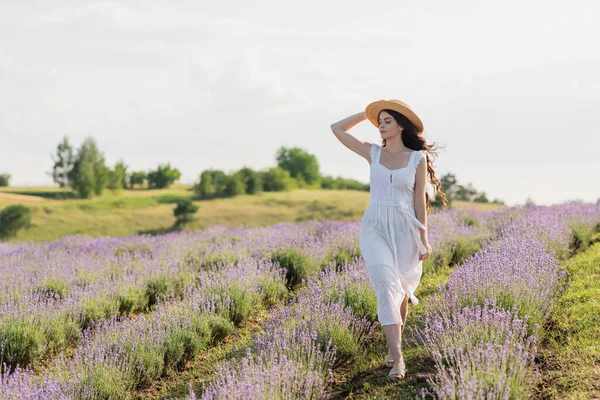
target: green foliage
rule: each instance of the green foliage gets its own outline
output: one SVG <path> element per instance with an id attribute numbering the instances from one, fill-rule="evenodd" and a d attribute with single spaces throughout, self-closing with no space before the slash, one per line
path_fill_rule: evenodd
<path id="1" fill-rule="evenodd" d="M 464 185 L 458 184 L 455 174 L 447 173 L 440 178 L 441 190 L 446 196 L 449 207 L 452 201 L 453 200 L 457 200 L 484 203 L 490 203 L 490 201 L 484 192 L 478 192 L 471 183 Z M 442 205 L 441 199 L 437 196 L 431 203 L 433 207 L 441 207 Z M 494 199 L 491 203 L 498 204 L 505 204 L 501 199 Z"/>
<path id="2" fill-rule="evenodd" d="M 69 178 L 72 168 L 73 170 L 75 159 L 74 152 L 67 136 L 64 136 L 62 142 L 57 146 L 56 157 L 52 156 L 53 161 L 54 163 L 51 174 L 53 181 L 59 185 L 59 187 L 64 188 L 71 186 L 71 182 Z"/>
<path id="3" fill-rule="evenodd" d="M 5 187 L 9 186 L 11 175 L 6 173 L 2 174 L 0 174 L 0 187 Z"/>
<path id="4" fill-rule="evenodd" d="M 222 340 L 234 331 L 235 327 L 231 321 L 221 316 L 212 314 L 207 314 L 205 318 L 209 325 L 211 330 L 211 344 Z"/>
<path id="5" fill-rule="evenodd" d="M 456 236 L 454 243 L 454 248 L 453 255 L 450 261 L 449 265 L 451 266 L 456 265 L 463 262 L 470 256 L 477 252 L 481 247 L 479 240 L 467 237 L 461 236 Z"/>
<path id="6" fill-rule="evenodd" d="M 197 270 L 206 270 L 212 267 L 217 267 L 220 265 L 230 263 L 237 264 L 239 261 L 239 254 L 232 252 L 223 252 L 221 253 L 211 252 L 199 257 L 189 255 L 186 259 L 187 264 L 191 266 Z"/>
<path id="7" fill-rule="evenodd" d="M 225 188 L 225 196 L 228 197 L 236 197 L 234 196 L 245 194 L 245 185 L 242 176 L 237 173 L 227 177 Z"/>
<path id="8" fill-rule="evenodd" d="M 355 258 L 361 255 L 360 247 L 358 245 L 353 248 L 338 247 L 333 249 L 325 258 L 323 262 L 322 267 L 324 268 L 332 264 L 338 271 L 344 264 L 348 263 L 349 264 L 353 262 Z"/>
<path id="9" fill-rule="evenodd" d="M 20 229 L 28 227 L 31 225 L 31 212 L 29 208 L 20 204 L 9 206 L 0 211 L 0 239 L 15 236 Z"/>
<path id="10" fill-rule="evenodd" d="M 600 243 L 596 243 L 582 253 L 578 254 L 566 264 L 566 287 L 557 300 L 546 325 L 540 353 L 541 365 L 549 365 L 551 368 L 544 368 L 539 387 L 539 398 L 550 399 L 592 399 L 597 397 L 598 367 L 600 363 L 600 314 L 597 309 L 600 302 Z"/>
<path id="11" fill-rule="evenodd" d="M 213 197 L 225 197 L 226 193 L 227 180 L 228 176 L 224 171 L 220 170 L 210 170 L 211 177 L 213 188 L 214 188 Z"/>
<path id="12" fill-rule="evenodd" d="M 165 365 L 164 349 L 158 348 L 151 346 L 138 346 L 135 351 L 135 367 L 137 374 L 136 384 L 144 387 L 148 386 L 162 375 Z"/>
<path id="13" fill-rule="evenodd" d="M 106 319 L 117 314 L 119 309 L 118 299 L 111 296 L 96 298 L 88 298 L 82 301 L 81 305 L 82 309 L 78 319 L 78 323 L 81 329 L 85 329 L 91 326 L 91 323 L 95 320 Z"/>
<path id="14" fill-rule="evenodd" d="M 264 191 L 270 192 L 281 191 L 288 191 L 296 187 L 296 185 L 293 179 L 288 171 L 278 167 L 272 167 L 263 172 L 262 181 L 263 179 L 263 187 Z"/>
<path id="15" fill-rule="evenodd" d="M 595 234 L 600 226 L 600 222 L 598 225 L 590 227 L 589 225 L 584 222 L 578 221 L 574 221 L 570 223 L 571 227 L 571 236 L 569 246 L 570 253 L 573 254 L 586 250 L 593 242 L 594 232 Z"/>
<path id="16" fill-rule="evenodd" d="M 36 287 L 36 291 L 50 295 L 55 296 L 61 299 L 64 299 L 68 293 L 69 286 L 63 281 L 52 278 L 49 278 Z"/>
<path id="17" fill-rule="evenodd" d="M 255 194 L 263 191 L 263 179 L 261 174 L 257 171 L 255 171 L 247 167 L 244 167 L 238 171 L 244 184 L 244 192 L 248 194 Z"/>
<path id="18" fill-rule="evenodd" d="M 359 338 L 350 328 L 345 326 L 341 326 L 337 323 L 326 320 L 320 323 L 318 329 L 318 340 L 323 346 L 331 339 L 336 347 L 336 359 L 333 367 L 336 368 L 342 365 L 350 363 L 358 357 L 365 353 Z"/>
<path id="19" fill-rule="evenodd" d="M 194 187 L 194 191 L 197 197 L 201 199 L 205 199 L 214 197 L 216 193 L 216 188 L 213 182 L 212 176 L 213 174 L 211 170 L 205 170 L 200 174 L 199 181 Z"/>
<path id="20" fill-rule="evenodd" d="M 142 185 L 147 181 L 148 175 L 145 171 L 136 171 L 132 172 L 129 178 L 130 187 L 133 188 L 135 184 L 136 185 Z"/>
<path id="21" fill-rule="evenodd" d="M 449 266 L 453 266 L 463 262 L 470 256 L 477 252 L 481 247 L 480 239 L 468 237 L 458 235 L 448 241 L 441 242 L 433 253 L 431 258 L 430 258 L 423 263 L 428 267 L 430 266 L 434 271 L 438 271 Z"/>
<path id="22" fill-rule="evenodd" d="M 146 298 L 146 304 L 148 309 L 151 310 L 155 307 L 159 300 L 161 300 L 173 295 L 174 293 L 174 286 L 172 281 L 170 278 L 163 276 L 158 276 L 149 279 L 146 284 L 146 290 L 145 294 Z"/>
<path id="23" fill-rule="evenodd" d="M 78 151 L 73 167 L 67 175 L 70 184 L 76 193 L 83 198 L 91 198 L 94 194 L 100 196 L 109 183 L 110 171 L 105 164 L 104 155 L 100 152 L 94 139 L 88 136 L 84 141 Z"/>
<path id="24" fill-rule="evenodd" d="M 189 330 L 182 328 L 177 328 L 168 335 L 165 345 L 164 364 L 165 370 L 175 370 L 179 371 L 183 369 L 185 361 L 192 358 L 195 353 L 199 351 L 202 345 L 202 337 L 193 333 Z"/>
<path id="25" fill-rule="evenodd" d="M 311 274 L 320 270 L 320 265 L 307 254 L 295 248 L 291 247 L 274 250 L 271 255 L 271 261 L 279 263 L 280 267 L 286 269 L 286 281 L 288 288 L 295 288 L 302 280 L 307 278 Z"/>
<path id="26" fill-rule="evenodd" d="M 277 151 L 276 158 L 278 167 L 289 172 L 291 177 L 297 180 L 301 185 L 305 183 L 310 186 L 319 182 L 320 180 L 319 164 L 315 156 L 297 147 L 290 148 L 280 147 Z"/>
<path id="27" fill-rule="evenodd" d="M 335 178 L 330 176 L 323 176 L 321 180 L 321 189 L 340 190 L 352 190 L 369 191 L 370 186 L 367 182 L 366 184 L 353 179 L 348 179 L 340 177 Z"/>
<path id="28" fill-rule="evenodd" d="M 263 304 L 266 306 L 270 306 L 277 303 L 288 295 L 288 291 L 284 283 L 270 276 L 263 279 L 260 283 L 260 290 L 262 297 Z"/>
<path id="29" fill-rule="evenodd" d="M 198 211 L 199 207 L 193 203 L 191 199 L 181 199 L 177 200 L 177 205 L 173 212 L 176 219 L 175 226 L 181 226 L 181 225 L 192 221 L 192 215 Z"/>
<path id="30" fill-rule="evenodd" d="M 127 171 L 127 167 L 123 161 L 119 161 L 115 166 L 113 170 L 110 170 L 108 187 L 113 191 L 119 191 L 127 187 L 127 182 L 126 177 Z"/>
<path id="31" fill-rule="evenodd" d="M 121 399 L 128 400 L 133 398 L 130 391 L 134 384 L 134 378 L 131 373 L 126 374 L 117 366 L 113 364 L 95 364 L 88 370 L 82 372 L 83 376 L 81 380 L 76 398 L 88 398 L 91 387 L 94 399 L 102 400 Z"/>
<path id="32" fill-rule="evenodd" d="M 236 326 L 238 327 L 244 322 L 245 322 L 252 313 L 261 308 L 261 294 L 251 291 L 246 290 L 240 285 L 236 283 L 234 284 L 226 284 L 222 286 L 211 288 L 207 290 L 208 295 L 214 294 L 224 299 L 229 297 L 230 301 L 226 308 L 217 310 L 217 314 L 227 318 Z"/>
<path id="33" fill-rule="evenodd" d="M 149 188 L 153 188 L 160 189 L 166 188 L 180 179 L 181 173 L 178 169 L 171 167 L 170 163 L 166 163 L 168 164 L 159 165 L 157 169 L 148 173 L 147 179 Z"/>
<path id="34" fill-rule="evenodd" d="M 4 372 L 5 364 L 11 372 L 17 365 L 24 366 L 28 366 L 42 354 L 44 350 L 44 336 L 39 326 L 32 324 L 27 321 L 20 319 L 5 319 L 0 327 L 0 342 L 3 346 L 0 346 L 0 371 Z"/>
<path id="35" fill-rule="evenodd" d="M 360 318 L 365 317 L 371 321 L 378 321 L 377 306 L 377 298 L 374 291 L 368 286 L 362 285 L 360 286 L 349 286 L 344 292 L 343 300 L 346 307 L 351 307 L 354 315 L 358 316 Z"/>
<path id="36" fill-rule="evenodd" d="M 123 315 L 127 315 L 143 311 L 147 303 L 145 292 L 142 288 L 134 287 L 129 287 L 125 292 L 120 294 L 117 296 L 118 308 L 119 313 Z"/>
<path id="37" fill-rule="evenodd" d="M 194 191 L 197 197 L 201 199 L 219 198 L 226 197 L 233 197 L 244 194 L 249 193 L 253 194 L 262 191 L 262 178 L 259 173 L 255 172 L 247 168 L 245 168 L 233 174 L 227 174 L 221 170 L 206 170 L 201 173 L 199 178 L 199 182 L 194 185 Z"/>

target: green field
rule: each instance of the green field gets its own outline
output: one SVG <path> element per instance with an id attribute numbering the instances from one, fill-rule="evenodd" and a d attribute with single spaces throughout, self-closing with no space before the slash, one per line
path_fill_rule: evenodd
<path id="1" fill-rule="evenodd" d="M 600 243 L 596 243 L 586 251 L 572 259 L 567 268 L 567 287 L 560 297 L 547 324 L 548 334 L 542 343 L 541 355 L 542 367 L 542 378 L 536 398 L 543 399 L 600 399 L 600 315 L 598 311 L 600 307 Z"/>
<path id="2" fill-rule="evenodd" d="M 10 204 L 24 204 L 32 209 L 32 226 L 19 232 L 11 241 L 35 241 L 54 240 L 64 235 L 87 235 L 92 237 L 140 234 L 156 234 L 168 232 L 176 221 L 173 212 L 176 200 L 184 198 L 193 198 L 192 186 L 174 185 L 170 189 L 154 190 L 143 189 L 125 190 L 118 194 L 108 192 L 100 197 L 87 200 L 69 198 L 71 194 L 67 193 L 67 199 L 60 199 L 61 189 L 54 187 L 16 187 L 0 188 L 0 209 Z M 287 192 L 265 192 L 254 195 L 244 195 L 233 198 L 193 201 L 200 208 L 195 215 L 195 221 L 187 226 L 187 230 L 201 229 L 216 225 L 247 227 L 266 226 L 286 221 L 295 222 L 313 219 L 330 219 L 344 221 L 360 219 L 369 201 L 369 193 L 362 191 L 338 190 L 298 190 Z M 501 208 L 496 204 L 453 202 L 454 207 L 471 207 L 483 210 Z"/>

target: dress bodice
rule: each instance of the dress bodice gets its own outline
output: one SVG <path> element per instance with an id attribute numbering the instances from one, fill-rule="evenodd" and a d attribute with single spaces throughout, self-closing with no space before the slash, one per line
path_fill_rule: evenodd
<path id="1" fill-rule="evenodd" d="M 371 156 L 370 175 L 370 193 L 371 199 L 383 200 L 395 203 L 402 203 L 413 204 L 414 196 L 415 175 L 417 166 L 422 158 L 426 157 L 428 151 L 424 150 L 414 150 L 411 154 L 407 166 L 403 168 L 395 169 L 389 169 L 380 163 L 382 147 L 372 142 L 370 156 Z"/>

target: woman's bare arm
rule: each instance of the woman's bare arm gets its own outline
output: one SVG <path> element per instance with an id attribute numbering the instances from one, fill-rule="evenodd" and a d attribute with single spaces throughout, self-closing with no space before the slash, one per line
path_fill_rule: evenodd
<path id="1" fill-rule="evenodd" d="M 427 228 L 426 199 L 427 167 L 427 159 L 423 157 L 417 165 L 415 179 L 414 202 L 415 212 L 417 219 Z M 420 228 L 419 231 L 423 243 L 427 246 L 428 242 L 427 232 Z"/>
<path id="2" fill-rule="evenodd" d="M 348 133 L 347 131 L 360 122 L 366 119 L 365 111 L 360 112 L 332 124 L 331 129 L 335 136 L 339 139 L 341 143 L 354 152 L 358 154 L 370 162 L 370 151 L 371 143 L 363 141 Z"/>

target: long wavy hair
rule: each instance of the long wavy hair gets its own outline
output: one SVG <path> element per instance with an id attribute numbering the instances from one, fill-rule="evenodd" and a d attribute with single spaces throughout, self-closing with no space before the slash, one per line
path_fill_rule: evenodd
<path id="1" fill-rule="evenodd" d="M 409 119 L 402 114 L 394 110 L 385 109 L 384 111 L 390 114 L 403 129 L 401 136 L 402 141 L 405 146 L 413 150 L 426 150 L 428 154 L 427 157 L 427 170 L 429 177 L 429 181 L 434 188 L 436 193 L 441 197 L 443 206 L 447 206 L 447 200 L 446 195 L 442 192 L 441 183 L 435 174 L 431 157 L 437 157 L 440 146 L 434 141 L 432 145 L 428 145 L 422 135 L 424 132 L 419 132 Z M 429 196 L 426 190 L 426 211 L 428 216 L 431 212 L 431 206 L 429 203 Z M 382 139 L 382 147 L 386 147 L 386 140 Z"/>

